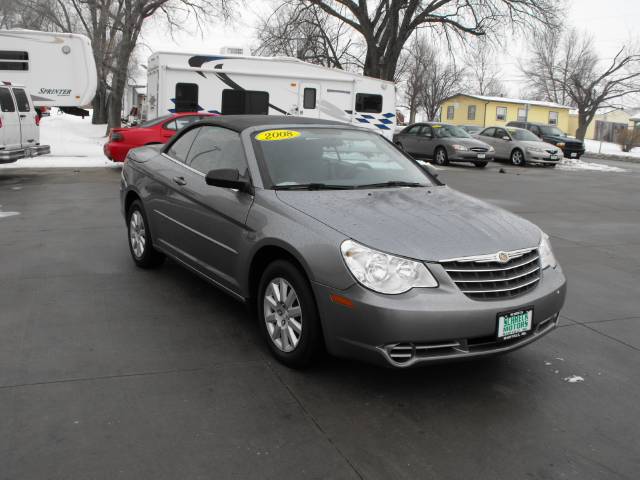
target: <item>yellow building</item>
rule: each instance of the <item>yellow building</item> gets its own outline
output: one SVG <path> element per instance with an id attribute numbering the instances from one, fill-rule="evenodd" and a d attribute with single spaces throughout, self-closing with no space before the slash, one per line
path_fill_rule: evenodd
<path id="1" fill-rule="evenodd" d="M 441 121 L 457 125 L 503 126 L 512 121 L 525 121 L 555 125 L 563 131 L 568 133 L 569 127 L 569 107 L 547 102 L 523 100 L 499 97 L 492 97 L 477 95 L 458 94 L 447 99 L 441 104 Z"/>
<path id="2" fill-rule="evenodd" d="M 611 142 L 615 141 L 616 134 L 619 130 L 627 128 L 633 128 L 631 112 L 619 109 L 597 114 L 587 128 L 585 138 L 593 140 L 602 140 Z M 569 124 L 568 133 L 574 137 L 578 127 L 578 116 L 577 111 L 571 110 L 569 118 Z"/>

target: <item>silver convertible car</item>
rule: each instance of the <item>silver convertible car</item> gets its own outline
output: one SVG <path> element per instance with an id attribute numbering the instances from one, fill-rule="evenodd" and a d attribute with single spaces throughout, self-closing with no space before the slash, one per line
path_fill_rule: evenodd
<path id="1" fill-rule="evenodd" d="M 479 357 L 514 350 L 542 337 L 556 326 L 565 297 L 565 278 L 552 252 L 547 234 L 526 220 L 443 185 L 434 175 L 377 133 L 354 126 L 308 118 L 245 115 L 218 117 L 192 124 L 178 133 L 167 145 L 144 147 L 130 151 L 122 170 L 121 197 L 131 255 L 138 267 L 158 267 L 166 255 L 252 308 L 269 348 L 278 360 L 292 367 L 304 367 L 324 347 L 329 353 L 403 368 L 432 361 Z"/>

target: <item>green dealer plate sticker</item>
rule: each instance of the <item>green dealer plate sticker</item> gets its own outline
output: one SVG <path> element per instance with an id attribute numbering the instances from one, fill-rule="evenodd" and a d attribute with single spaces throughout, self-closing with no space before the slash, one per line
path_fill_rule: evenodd
<path id="1" fill-rule="evenodd" d="M 498 339 L 506 340 L 519 337 L 524 335 L 532 329 L 533 310 L 522 310 L 505 314 L 498 315 Z"/>

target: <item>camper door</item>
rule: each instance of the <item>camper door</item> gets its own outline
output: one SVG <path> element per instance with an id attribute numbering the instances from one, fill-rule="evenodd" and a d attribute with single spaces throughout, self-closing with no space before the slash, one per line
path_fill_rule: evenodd
<path id="1" fill-rule="evenodd" d="M 320 117 L 319 105 L 320 97 L 320 85 L 316 83 L 300 82 L 299 87 L 298 116 L 316 118 Z"/>

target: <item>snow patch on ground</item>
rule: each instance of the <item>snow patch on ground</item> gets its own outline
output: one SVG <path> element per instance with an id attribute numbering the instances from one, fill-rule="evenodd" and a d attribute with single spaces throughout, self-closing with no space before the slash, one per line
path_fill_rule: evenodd
<path id="1" fill-rule="evenodd" d="M 629 171 L 621 168 L 604 164 L 591 162 L 587 162 L 577 159 L 563 159 L 556 165 L 556 169 L 570 171 L 591 171 L 608 172 L 625 173 Z"/>
<path id="2" fill-rule="evenodd" d="M 97 167 L 111 167 L 116 168 L 120 166 L 112 162 L 105 157 L 102 148 L 107 139 L 106 134 L 106 125 L 92 125 L 90 116 L 83 118 L 62 113 L 57 108 L 53 108 L 50 116 L 41 118 L 40 129 L 40 143 L 51 147 L 51 154 L 37 157 L 22 159 L 16 162 L 0 165 L 0 169 L 5 168 L 74 168 Z"/>
<path id="3" fill-rule="evenodd" d="M 564 378 L 564 381 L 571 383 L 584 382 L 584 378 L 580 376 L 576 375 L 572 375 Z"/>
<path id="4" fill-rule="evenodd" d="M 620 145 L 613 143 L 605 142 L 601 142 L 593 140 L 585 139 L 584 142 L 587 153 L 600 153 L 610 155 L 616 155 L 625 157 L 629 157 L 640 158 L 640 149 L 638 146 L 630 151 L 632 152 L 623 152 Z"/>

